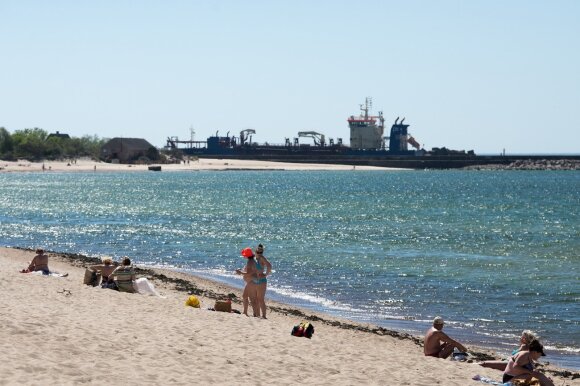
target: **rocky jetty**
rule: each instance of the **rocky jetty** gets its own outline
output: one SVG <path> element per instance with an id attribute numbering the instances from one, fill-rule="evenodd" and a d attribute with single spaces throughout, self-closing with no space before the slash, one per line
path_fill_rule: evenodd
<path id="1" fill-rule="evenodd" d="M 470 170 L 580 170 L 580 160 L 570 159 L 559 159 L 555 160 L 547 159 L 539 159 L 533 160 L 529 159 L 518 160 L 506 165 L 499 164 L 479 165 L 470 166 L 463 168 Z"/>

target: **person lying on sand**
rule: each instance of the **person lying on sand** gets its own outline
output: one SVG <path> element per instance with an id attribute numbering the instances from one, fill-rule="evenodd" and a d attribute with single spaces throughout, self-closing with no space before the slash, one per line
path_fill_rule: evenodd
<path id="1" fill-rule="evenodd" d="M 46 255 L 44 249 L 39 248 L 35 250 L 36 254 L 33 259 L 29 264 L 28 268 L 22 270 L 21 273 L 26 273 L 38 271 L 42 271 L 42 273 L 46 275 L 51 274 L 48 265 L 48 255 Z"/>
<path id="2" fill-rule="evenodd" d="M 532 331 L 528 330 L 524 330 L 520 338 L 520 346 L 512 351 L 512 356 L 516 354 L 521 351 L 526 351 L 529 349 L 529 345 L 533 340 L 537 339 L 536 335 Z M 488 368 L 493 368 L 502 371 L 504 371 L 507 365 L 507 360 L 494 360 L 492 361 L 485 361 L 479 364 L 480 366 Z"/>
<path id="3" fill-rule="evenodd" d="M 454 348 L 458 348 L 460 351 L 465 353 L 467 350 L 462 344 L 454 340 L 442 331 L 444 325 L 444 321 L 439 315 L 433 319 L 433 326 L 426 332 L 424 340 L 424 352 L 425 356 L 430 356 L 444 359 L 449 357 L 453 351 Z"/>
<path id="4" fill-rule="evenodd" d="M 538 360 L 541 356 L 545 356 L 541 343 L 537 340 L 532 340 L 527 350 L 520 351 L 509 359 L 501 381 L 505 383 L 517 380 L 524 380 L 529 381 L 533 378 L 537 378 L 540 382 L 540 386 L 552 386 L 554 385 L 550 378 L 539 372 L 534 370 L 534 362 Z"/>

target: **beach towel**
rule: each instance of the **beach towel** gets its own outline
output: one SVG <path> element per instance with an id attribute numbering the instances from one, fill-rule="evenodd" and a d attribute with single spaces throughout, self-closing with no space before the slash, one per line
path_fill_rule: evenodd
<path id="1" fill-rule="evenodd" d="M 158 293 L 155 289 L 153 284 L 146 278 L 139 278 L 135 280 L 134 287 L 135 291 L 140 294 L 155 296 L 162 298 L 164 298 L 163 296 Z"/>
<path id="2" fill-rule="evenodd" d="M 479 375 L 475 375 L 472 379 L 476 381 L 479 381 L 486 384 L 500 386 L 513 386 L 515 385 L 510 382 L 504 383 L 500 381 L 496 381 L 492 379 Z"/>
<path id="3" fill-rule="evenodd" d="M 35 275 L 46 276 L 46 277 L 50 276 L 55 277 L 68 277 L 68 273 L 62 274 L 58 272 L 52 271 L 51 270 L 48 274 L 42 271 L 35 271 L 31 272 L 26 272 Z"/>

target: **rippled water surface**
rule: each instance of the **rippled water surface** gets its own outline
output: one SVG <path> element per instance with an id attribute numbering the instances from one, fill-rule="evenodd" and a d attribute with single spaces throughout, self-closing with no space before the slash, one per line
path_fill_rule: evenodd
<path id="1" fill-rule="evenodd" d="M 290 303 L 410 332 L 422 332 L 436 314 L 444 316 L 451 334 L 464 340 L 506 351 L 517 344 L 517 334 L 527 327 L 538 332 L 552 351 L 551 360 L 567 367 L 580 368 L 580 276 L 580 171 L 504 172 L 450 171 L 295 171 L 230 171 L 226 172 L 124 173 L 43 173 L 0 174 L 0 245 L 27 247 L 44 246 L 49 250 L 97 255 L 132 256 L 138 263 L 166 266 L 200 274 L 240 286 L 232 271 L 243 264 L 238 251 L 262 241 L 275 269 L 270 281 L 269 296 Z"/>

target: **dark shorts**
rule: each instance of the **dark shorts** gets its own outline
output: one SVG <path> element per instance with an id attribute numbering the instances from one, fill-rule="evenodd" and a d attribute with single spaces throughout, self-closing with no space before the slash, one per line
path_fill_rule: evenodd
<path id="1" fill-rule="evenodd" d="M 515 377 L 515 376 L 508 374 L 504 373 L 503 376 L 502 382 L 505 383 L 509 382 L 509 381 Z"/>

